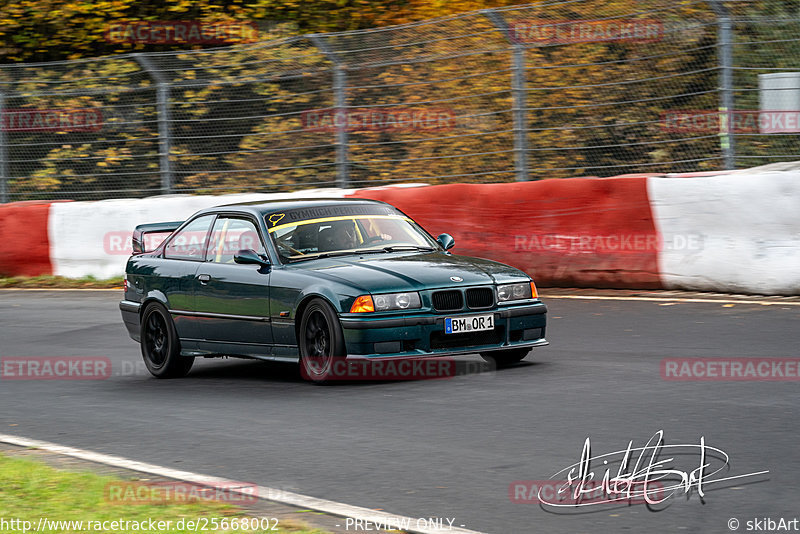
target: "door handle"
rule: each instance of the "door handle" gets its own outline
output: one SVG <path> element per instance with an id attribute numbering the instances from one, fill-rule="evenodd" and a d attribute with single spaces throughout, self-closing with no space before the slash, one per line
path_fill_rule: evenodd
<path id="1" fill-rule="evenodd" d="M 211 279 L 211 276 L 207 274 L 202 274 L 197 276 L 197 278 L 200 282 L 200 283 L 204 285 L 208 283 Z"/>

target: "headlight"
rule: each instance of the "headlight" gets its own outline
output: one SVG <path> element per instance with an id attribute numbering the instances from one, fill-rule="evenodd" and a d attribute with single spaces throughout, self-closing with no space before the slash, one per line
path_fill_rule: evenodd
<path id="1" fill-rule="evenodd" d="M 352 313 L 360 313 L 378 311 L 398 310 L 420 308 L 421 304 L 420 295 L 416 292 L 402 292 L 404 293 L 382 294 L 372 296 L 368 295 L 359 296 L 354 302 L 350 311 Z"/>
<path id="2" fill-rule="evenodd" d="M 421 304 L 420 295 L 416 292 L 405 292 L 401 293 L 374 295 L 373 300 L 376 311 L 381 311 L 407 309 L 420 308 Z"/>
<path id="3" fill-rule="evenodd" d="M 497 294 L 499 302 L 505 302 L 517 300 L 530 299 L 534 297 L 533 282 L 527 282 L 525 283 L 521 283 L 501 285 L 497 286 Z"/>

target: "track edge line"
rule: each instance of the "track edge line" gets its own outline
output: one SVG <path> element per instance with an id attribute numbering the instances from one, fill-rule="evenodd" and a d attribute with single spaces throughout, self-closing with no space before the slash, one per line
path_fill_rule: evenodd
<path id="1" fill-rule="evenodd" d="M 212 486 L 216 484 L 237 484 L 238 482 L 226 478 L 179 470 L 83 449 L 55 444 L 50 442 L 6 434 L 0 434 L 0 442 L 21 447 L 30 447 L 105 465 L 141 472 L 205 486 Z M 386 524 L 397 524 L 398 520 L 408 521 L 412 525 L 417 518 L 412 518 L 304 495 L 264 486 L 257 486 L 259 499 L 327 513 L 336 516 Z M 482 534 L 481 532 L 462 528 L 448 528 L 444 529 L 426 528 L 411 528 L 405 531 L 415 534 L 441 534 L 445 532 L 456 534 Z M 231 489 L 227 490 L 252 497 L 252 493 Z"/>

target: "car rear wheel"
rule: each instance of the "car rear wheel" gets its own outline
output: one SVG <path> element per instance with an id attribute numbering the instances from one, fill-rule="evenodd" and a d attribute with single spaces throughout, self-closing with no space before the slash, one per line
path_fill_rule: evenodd
<path id="1" fill-rule="evenodd" d="M 489 363 L 494 363 L 497 368 L 506 367 L 514 364 L 525 358 L 531 350 L 530 348 L 520 348 L 518 349 L 512 349 L 488 352 L 481 353 L 481 357 Z"/>
<path id="2" fill-rule="evenodd" d="M 315 298 L 308 304 L 302 315 L 299 333 L 300 361 L 301 374 L 304 379 L 319 383 L 328 382 L 333 375 L 334 362 L 336 358 L 346 357 L 344 339 L 341 327 L 335 312 L 327 302 L 319 298 Z"/>
<path id="3" fill-rule="evenodd" d="M 149 303 L 142 314 L 141 329 L 141 349 L 144 362 L 150 373 L 157 378 L 175 378 L 185 376 L 193 366 L 194 357 L 184 357 L 180 355 L 181 347 L 174 324 L 169 313 L 160 303 Z"/>

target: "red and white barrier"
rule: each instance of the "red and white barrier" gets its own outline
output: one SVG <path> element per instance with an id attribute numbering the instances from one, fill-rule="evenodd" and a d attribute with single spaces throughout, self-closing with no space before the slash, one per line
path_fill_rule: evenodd
<path id="1" fill-rule="evenodd" d="M 800 294 L 800 177 L 797 172 L 762 172 L 755 170 L 713 175 L 629 175 L 606 179 L 582 178 L 499 184 L 452 184 L 432 186 L 375 188 L 354 190 L 326 189 L 283 194 L 257 194 L 214 196 L 172 196 L 90 202 L 16 203 L 0 206 L 0 273 L 6 274 L 120 277 L 130 251 L 130 234 L 137 223 L 182 220 L 201 208 L 238 202 L 284 198 L 356 197 L 383 200 L 400 208 L 422 224 L 433 235 L 446 232 L 455 236 L 457 253 L 495 259 L 524 269 L 541 285 L 636 288 L 672 288 L 770 294 Z"/>

